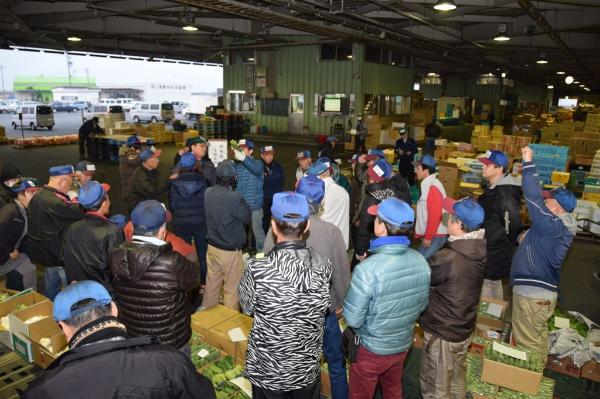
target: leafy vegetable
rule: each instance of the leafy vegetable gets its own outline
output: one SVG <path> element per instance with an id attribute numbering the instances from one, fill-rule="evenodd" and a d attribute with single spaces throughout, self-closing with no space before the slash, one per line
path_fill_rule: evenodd
<path id="1" fill-rule="evenodd" d="M 485 317 L 496 320 L 500 320 L 501 318 L 488 313 L 487 312 L 488 309 L 490 304 L 487 302 L 483 301 L 479 303 L 478 314 Z"/>
<path id="2" fill-rule="evenodd" d="M 241 150 L 239 145 L 238 141 L 234 140 L 230 140 L 229 143 L 230 146 L 232 150 L 236 150 L 239 151 Z"/>
<path id="3" fill-rule="evenodd" d="M 493 342 L 487 342 L 485 346 L 485 351 L 484 356 L 488 359 L 508 365 L 540 373 L 542 372 L 545 365 L 542 361 L 541 357 L 538 353 L 516 345 L 516 349 L 523 351 L 527 354 L 527 360 L 518 359 L 508 355 L 503 354 L 492 349 Z"/>
<path id="4" fill-rule="evenodd" d="M 587 325 L 581 322 L 567 312 L 560 309 L 556 308 L 554 313 L 548 321 L 548 328 L 550 332 L 557 329 L 555 325 L 555 317 L 560 317 L 564 318 L 569 319 L 570 324 L 570 328 L 574 329 L 577 333 L 583 337 L 587 337 L 588 331 L 589 329 Z"/>

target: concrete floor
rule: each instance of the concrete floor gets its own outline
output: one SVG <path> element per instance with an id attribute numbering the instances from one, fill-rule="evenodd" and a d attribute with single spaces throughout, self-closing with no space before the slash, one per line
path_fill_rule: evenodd
<path id="1" fill-rule="evenodd" d="M 561 289 L 559 301 L 564 309 L 578 311 L 600 324 L 600 283 L 593 276 L 593 272 L 600 272 L 600 241 L 592 242 L 576 238 L 569 252 L 563 267 L 561 281 Z M 25 175 L 39 178 L 43 182 L 47 181 L 48 171 L 49 166 L 76 163 L 78 159 L 77 145 L 71 145 L 25 149 L 14 149 L 10 146 L 0 146 L 0 162 L 13 162 L 17 164 Z M 120 186 L 117 163 L 103 161 L 97 162 L 98 180 L 109 183 L 112 187 L 111 191 L 112 213 L 125 213 L 126 208 L 120 197 Z M 282 163 L 286 176 L 286 189 L 293 189 L 296 162 L 294 158 L 297 151 L 306 148 L 316 152 L 316 144 L 301 144 L 279 143 L 275 142 L 277 160 Z M 172 166 L 175 153 L 178 149 L 173 145 L 162 146 L 163 150 L 160 168 L 162 173 L 167 174 Z M 257 146 L 272 143 L 257 138 Z"/>

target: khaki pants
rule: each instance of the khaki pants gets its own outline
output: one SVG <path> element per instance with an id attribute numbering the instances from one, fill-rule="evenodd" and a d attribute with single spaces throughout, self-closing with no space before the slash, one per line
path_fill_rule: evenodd
<path id="1" fill-rule="evenodd" d="M 547 322 L 554 312 L 556 305 L 556 296 L 552 299 L 538 299 L 523 296 L 513 293 L 512 326 L 513 336 L 517 344 L 537 352 L 541 355 L 542 361 L 545 364 L 548 352 L 548 331 Z"/>
<path id="2" fill-rule="evenodd" d="M 464 399 L 466 396 L 466 362 L 468 349 L 470 342 L 470 338 L 460 342 L 448 342 L 425 331 L 424 336 L 424 347 L 421 360 L 420 379 L 421 392 L 423 399 Z"/>
<path id="3" fill-rule="evenodd" d="M 494 280 L 484 279 L 481 294 L 482 297 L 490 297 L 496 299 L 503 300 L 504 294 L 503 296 L 503 291 L 502 280 Z"/>
<path id="4" fill-rule="evenodd" d="M 209 244 L 207 251 L 207 275 L 203 298 L 202 307 L 207 308 L 218 305 L 221 288 L 223 288 L 224 294 L 224 305 L 235 310 L 239 310 L 239 302 L 238 289 L 243 270 L 243 260 L 241 251 L 228 251 L 219 249 Z"/>

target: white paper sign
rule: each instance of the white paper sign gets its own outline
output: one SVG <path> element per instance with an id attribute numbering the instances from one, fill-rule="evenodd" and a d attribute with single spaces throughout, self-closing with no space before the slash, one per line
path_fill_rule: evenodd
<path id="1" fill-rule="evenodd" d="M 228 151 L 228 147 L 227 140 L 223 139 L 209 139 L 208 153 L 209 157 L 216 167 L 220 161 L 227 159 Z"/>
<path id="2" fill-rule="evenodd" d="M 493 342 L 493 350 L 512 357 L 522 360 L 527 361 L 527 353 L 523 351 L 515 349 L 515 348 L 503 345 L 497 342 Z"/>
<path id="3" fill-rule="evenodd" d="M 555 316 L 554 323 L 556 328 L 570 328 L 570 321 L 568 318 L 558 317 L 560 316 Z"/>
<path id="4" fill-rule="evenodd" d="M 201 349 L 197 354 L 200 358 L 203 358 L 207 356 L 210 352 L 205 349 Z"/>
<path id="5" fill-rule="evenodd" d="M 250 381 L 243 377 L 238 377 L 229 381 L 238 387 L 250 398 L 252 398 L 252 386 L 250 382 Z"/>
<path id="6" fill-rule="evenodd" d="M 502 306 L 494 303 L 489 303 L 487 308 L 486 313 L 492 316 L 500 318 L 502 314 L 503 308 Z"/>
<path id="7" fill-rule="evenodd" d="M 232 342 L 236 342 L 243 341 L 247 340 L 247 338 L 239 327 L 237 327 L 228 331 L 228 334 Z"/>

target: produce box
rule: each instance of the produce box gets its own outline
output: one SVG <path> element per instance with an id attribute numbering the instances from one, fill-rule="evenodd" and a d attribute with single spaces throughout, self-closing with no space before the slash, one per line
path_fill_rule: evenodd
<path id="1" fill-rule="evenodd" d="M 0 317 L 2 318 L 0 326 L 0 342 L 4 344 L 11 349 L 13 349 L 12 336 L 11 337 L 9 314 L 17 310 L 21 310 L 38 302 L 48 301 L 48 298 L 32 290 L 26 290 L 15 294 L 11 297 L 1 302 L 0 303 Z"/>
<path id="2" fill-rule="evenodd" d="M 502 330 L 505 323 L 508 306 L 508 302 L 490 297 L 481 297 L 477 317 L 476 323 L 479 324 L 491 327 L 493 329 Z"/>
<path id="3" fill-rule="evenodd" d="M 53 310 L 53 305 L 51 301 L 47 300 L 33 305 L 19 311 L 14 312 L 8 315 L 9 317 L 9 323 L 11 332 L 21 334 L 25 336 L 30 336 L 30 327 L 34 325 L 39 321 L 46 318 L 52 318 Z"/>
<path id="4" fill-rule="evenodd" d="M 205 342 L 203 338 L 197 333 L 193 332 L 189 344 L 190 345 L 191 357 L 192 362 L 197 369 L 201 369 L 210 364 L 218 360 L 223 356 L 221 351 Z"/>
<path id="5" fill-rule="evenodd" d="M 206 342 L 223 351 L 232 357 L 236 357 L 236 347 L 239 341 L 247 341 L 248 335 L 252 325 L 253 319 L 243 314 L 238 313 L 238 314 L 212 327 L 205 336 Z M 236 338 L 236 332 L 238 336 Z"/>
<path id="6" fill-rule="evenodd" d="M 208 336 L 210 329 L 234 316 L 239 315 L 239 312 L 221 305 L 217 305 L 217 306 L 192 314 L 191 319 L 191 329 L 206 338 Z"/>
<path id="7" fill-rule="evenodd" d="M 575 330 L 580 335 L 583 337 L 587 337 L 588 332 L 589 328 L 586 324 L 581 322 L 567 312 L 560 309 L 556 308 L 554 313 L 547 322 L 549 331 L 552 331 L 560 328 L 569 327 Z"/>
<path id="8" fill-rule="evenodd" d="M 515 347 L 495 341 L 486 344 L 483 360 L 483 365 L 481 377 L 481 381 L 531 395 L 537 395 L 543 374 L 543 365 L 539 354 L 520 347 Z"/>
<path id="9" fill-rule="evenodd" d="M 592 360 L 587 362 L 583 366 L 581 370 L 581 377 L 590 380 L 600 383 L 600 363 Z"/>
<path id="10" fill-rule="evenodd" d="M 19 291 L 12 290 L 2 287 L 0 287 L 0 302 L 7 300 L 13 296 L 19 293 Z"/>
<path id="11" fill-rule="evenodd" d="M 27 336 L 17 332 L 12 332 L 12 338 L 14 350 L 28 362 L 33 362 L 43 368 L 47 368 L 63 351 L 67 349 L 67 342 L 66 337 L 56 322 L 51 318 L 45 318 L 29 326 L 29 335 Z"/>

